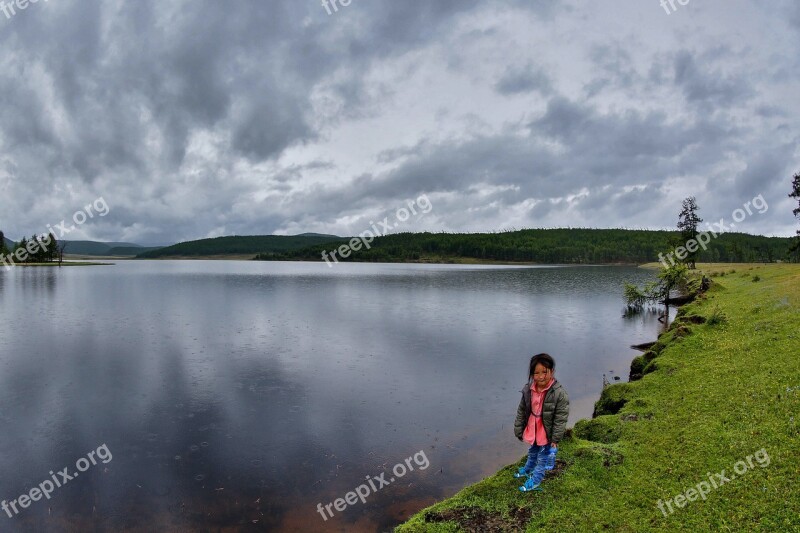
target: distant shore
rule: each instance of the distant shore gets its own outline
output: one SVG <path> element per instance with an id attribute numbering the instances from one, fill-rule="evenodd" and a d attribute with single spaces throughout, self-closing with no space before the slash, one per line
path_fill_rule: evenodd
<path id="1" fill-rule="evenodd" d="M 22 267 L 57 267 L 62 266 L 66 267 L 73 266 L 103 266 L 112 265 L 115 263 L 80 261 L 65 261 L 60 264 L 58 263 L 15 263 L 9 268 Z"/>
<path id="2" fill-rule="evenodd" d="M 548 266 L 553 265 L 576 266 L 636 266 L 641 268 L 656 269 L 662 265 L 658 262 L 639 263 L 633 262 L 582 263 L 557 263 L 525 262 L 479 259 L 468 257 L 426 257 L 416 260 L 379 262 L 350 260 L 340 262 L 343 264 L 347 263 L 378 264 L 444 264 L 477 265 Z M 184 255 L 174 256 L 166 256 L 155 258 L 138 258 L 129 256 L 123 257 L 106 257 L 74 256 L 73 259 L 134 260 L 150 261 L 173 260 L 189 261 L 194 260 L 212 260 L 253 261 L 257 257 L 253 254 L 229 254 L 225 255 L 213 255 L 191 256 Z M 746 267 L 770 263 L 703 263 L 702 267 L 708 269 L 716 269 Z M 321 259 L 282 259 L 268 262 L 280 262 L 325 263 Z M 698 267 L 702 266 L 698 262 Z"/>
<path id="3" fill-rule="evenodd" d="M 479 259 L 468 257 L 454 257 L 432 258 L 404 261 L 387 261 L 383 262 L 350 260 L 341 262 L 341 264 L 445 264 L 476 265 L 499 265 L 540 266 L 555 265 L 576 266 L 640 266 L 636 263 L 617 262 L 611 263 L 555 263 L 525 262 Z M 254 254 L 231 254 L 229 255 L 185 256 L 167 256 L 155 258 L 135 258 L 131 257 L 117 258 L 127 260 L 133 259 L 142 260 L 225 260 L 248 261 L 256 260 Z M 322 260 L 298 259 L 277 259 L 273 261 L 258 260 L 260 262 L 287 262 L 310 263 L 326 263 Z"/>

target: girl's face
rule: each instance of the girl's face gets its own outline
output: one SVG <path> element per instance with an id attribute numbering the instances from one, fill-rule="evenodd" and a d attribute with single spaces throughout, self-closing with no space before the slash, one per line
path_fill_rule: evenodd
<path id="1" fill-rule="evenodd" d="M 552 370 L 547 368 L 540 363 L 536 363 L 538 364 L 535 366 L 533 378 L 537 389 L 541 389 L 545 387 L 549 382 L 552 377 Z"/>

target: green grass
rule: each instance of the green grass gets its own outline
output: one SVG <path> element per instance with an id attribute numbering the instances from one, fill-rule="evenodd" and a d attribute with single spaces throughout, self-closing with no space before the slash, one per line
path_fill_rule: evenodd
<path id="1" fill-rule="evenodd" d="M 566 463 L 562 471 L 545 479 L 542 492 L 520 493 L 511 473 L 524 462 L 506 466 L 500 472 L 417 514 L 396 530 L 400 532 L 513 531 L 800 531 L 800 341 L 800 265 L 738 265 L 740 276 L 726 267 L 726 276 L 716 275 L 710 292 L 680 310 L 680 319 L 658 340 L 663 346 L 648 364 L 655 366 L 638 381 L 612 386 L 603 391 L 602 414 L 596 420 L 579 422 L 568 439 L 563 442 L 558 456 Z M 657 507 L 657 501 L 671 499 L 708 478 L 708 473 L 733 473 L 734 464 L 765 448 L 771 463 L 762 468 L 756 460 L 752 468 L 709 493 L 706 500 L 692 501 L 665 517 Z M 707 273 L 721 267 L 700 265 Z M 514 405 L 507 416 L 513 417 Z"/>

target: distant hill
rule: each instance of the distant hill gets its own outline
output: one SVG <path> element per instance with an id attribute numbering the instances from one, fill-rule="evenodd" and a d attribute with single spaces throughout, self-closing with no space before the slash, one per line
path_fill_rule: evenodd
<path id="1" fill-rule="evenodd" d="M 135 256 L 146 251 L 155 249 L 158 247 L 145 247 L 135 243 L 115 242 L 83 241 L 73 241 L 63 240 L 66 243 L 65 254 L 70 255 L 101 256 Z M 4 238 L 6 245 L 11 250 L 14 245 L 14 241 Z"/>
<path id="2" fill-rule="evenodd" d="M 126 246 L 115 246 L 109 249 L 108 253 L 105 255 L 114 256 L 120 256 L 133 257 L 145 252 L 159 249 L 162 247 L 153 246 L 130 245 Z"/>
<path id="3" fill-rule="evenodd" d="M 341 241 L 343 238 L 333 235 L 305 234 L 293 236 L 265 235 L 261 236 L 231 236 L 183 242 L 178 244 L 149 251 L 139 254 L 137 258 L 147 259 L 171 257 L 181 257 L 202 256 L 263 254 L 267 255 L 285 253 L 299 249 L 335 241 Z"/>
<path id="4" fill-rule="evenodd" d="M 625 229 L 564 229 L 532 229 L 494 233 L 459 234 L 455 233 L 400 233 L 377 238 L 369 246 L 353 253 L 344 261 L 367 262 L 419 262 L 482 261 L 578 264 L 641 263 L 657 261 L 659 253 L 674 249 L 679 237 L 678 231 L 629 230 Z M 783 260 L 787 258 L 791 238 L 755 236 L 741 233 L 725 233 L 711 240 L 707 250 L 699 253 L 699 261 L 712 262 L 753 262 Z M 329 252 L 348 241 L 341 239 L 337 242 L 322 244 L 283 253 L 261 254 L 255 259 L 264 260 L 302 260 L 321 261 L 323 252 Z"/>
<path id="5" fill-rule="evenodd" d="M 111 256 L 134 256 L 145 251 L 151 250 L 154 248 L 144 247 L 134 243 L 120 242 L 77 241 L 66 241 L 65 255 Z"/>
<path id="6" fill-rule="evenodd" d="M 304 233 L 302 234 L 298 234 L 297 237 L 321 237 L 340 240 L 343 238 L 335 235 L 326 234 L 312 233 Z"/>

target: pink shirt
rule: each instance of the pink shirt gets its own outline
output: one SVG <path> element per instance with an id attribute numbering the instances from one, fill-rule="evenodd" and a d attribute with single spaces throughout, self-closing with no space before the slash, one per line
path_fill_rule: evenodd
<path id="1" fill-rule="evenodd" d="M 544 397 L 555 381 L 553 377 L 542 391 L 537 391 L 533 382 L 531 382 L 531 413 L 526 427 L 523 434 L 523 440 L 529 444 L 536 444 L 542 446 L 548 444 L 546 433 L 542 419 L 542 409 Z"/>

